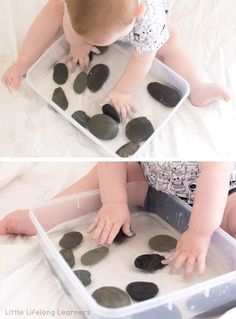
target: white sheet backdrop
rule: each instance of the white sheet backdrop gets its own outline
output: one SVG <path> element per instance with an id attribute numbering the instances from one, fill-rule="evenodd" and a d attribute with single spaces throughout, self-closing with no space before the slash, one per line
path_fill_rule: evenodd
<path id="1" fill-rule="evenodd" d="M 236 135 L 236 49 L 236 4 L 234 0 L 190 0 L 170 0 L 173 19 L 177 24 L 185 42 L 193 54 L 194 58 L 206 72 L 210 79 L 226 85 L 232 89 L 232 100 L 230 105 L 222 102 L 216 103 L 206 108 L 194 108 L 188 102 L 181 108 L 156 139 L 144 149 L 143 156 L 148 157 L 171 158 L 197 159 L 236 158 L 236 148 L 232 146 Z M 98 157 L 107 155 L 97 147 L 86 137 L 48 108 L 45 102 L 40 99 L 24 82 L 19 92 L 11 92 L 0 84 L 0 156 L 58 156 Z M 30 25 L 40 9 L 46 2 L 46 0 L 0 0 L 0 76 L 15 59 L 24 36 Z"/>

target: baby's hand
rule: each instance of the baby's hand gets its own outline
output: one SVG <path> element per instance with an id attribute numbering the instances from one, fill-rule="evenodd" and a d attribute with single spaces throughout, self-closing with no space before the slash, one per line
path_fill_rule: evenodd
<path id="1" fill-rule="evenodd" d="M 108 204 L 103 204 L 96 217 L 92 223 L 87 230 L 88 233 L 91 233 L 95 228 L 95 232 L 93 238 L 100 245 L 106 245 L 106 244 L 110 245 L 113 241 L 122 226 L 123 232 L 128 236 L 132 236 L 132 232 L 130 226 L 130 214 L 127 203 L 106 203 Z"/>
<path id="2" fill-rule="evenodd" d="M 124 121 L 127 115 L 127 113 L 131 119 L 133 117 L 135 112 L 136 112 L 136 109 L 131 100 L 131 95 L 120 91 L 119 91 L 116 87 L 112 89 L 103 100 L 101 103 L 101 106 L 103 106 L 109 103 L 110 102 L 112 102 L 117 111 L 120 115 L 122 121 Z"/>
<path id="3" fill-rule="evenodd" d="M 69 57 L 72 61 L 71 71 L 73 72 L 74 71 L 77 64 L 79 61 L 80 68 L 82 71 L 86 71 L 89 67 L 90 63 L 89 55 L 91 51 L 97 54 L 100 54 L 100 52 L 98 48 L 89 44 L 85 43 L 84 43 L 77 46 L 71 45 L 69 56 Z"/>
<path id="4" fill-rule="evenodd" d="M 192 231 L 188 228 L 182 235 L 179 240 L 175 251 L 167 260 L 163 261 L 164 264 L 168 264 L 172 265 L 172 271 L 174 272 L 178 271 L 182 267 L 184 267 L 184 278 L 187 279 L 189 278 L 196 267 L 198 268 L 198 273 L 201 274 L 205 271 L 205 267 L 206 257 L 210 240 L 210 238 L 208 237 L 201 236 Z"/>
<path id="5" fill-rule="evenodd" d="M 22 235 L 32 236 L 36 234 L 36 230 L 29 217 L 29 210 L 19 210 L 21 211 L 16 211 L 7 215 L 7 216 L 0 221 L 0 236 L 3 235 L 13 234 Z"/>

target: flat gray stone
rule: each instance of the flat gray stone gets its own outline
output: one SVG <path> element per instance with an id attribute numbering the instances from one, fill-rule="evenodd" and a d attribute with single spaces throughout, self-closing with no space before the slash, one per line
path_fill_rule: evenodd
<path id="1" fill-rule="evenodd" d="M 104 64 L 97 64 L 91 69 L 88 75 L 87 84 L 88 87 L 90 91 L 95 93 L 96 92 L 101 89 L 104 84 L 107 80 L 109 75 L 109 67 Z"/>
<path id="2" fill-rule="evenodd" d="M 88 125 L 90 118 L 84 111 L 79 110 L 74 113 L 73 112 L 72 118 L 75 120 L 81 125 L 85 128 L 88 128 Z"/>
<path id="3" fill-rule="evenodd" d="M 92 295 L 94 299 L 95 299 L 97 303 L 104 307 L 111 308 L 119 308 L 130 305 L 131 301 L 129 297 L 126 292 L 116 287 L 109 286 L 105 286 L 98 289 L 94 291 Z"/>
<path id="4" fill-rule="evenodd" d="M 153 298 L 154 297 L 158 294 L 159 290 L 158 286 L 155 283 L 142 281 L 136 281 L 138 282 L 133 282 L 127 285 L 126 290 L 130 297 L 134 300 L 140 302 L 138 301 L 142 301 Z"/>
<path id="5" fill-rule="evenodd" d="M 110 140 L 116 137 L 118 133 L 119 129 L 118 125 L 110 116 L 103 114 L 98 114 L 92 117 L 91 117 L 88 124 L 88 128 L 91 133 L 98 138 L 104 140 Z"/>
<path id="6" fill-rule="evenodd" d="M 104 259 L 107 254 L 108 254 L 109 250 L 107 247 L 101 247 L 94 249 L 87 252 L 81 257 L 81 263 L 86 266 L 93 265 L 99 262 L 103 259 Z"/>
<path id="7" fill-rule="evenodd" d="M 59 63 L 54 66 L 53 78 L 54 82 L 60 85 L 61 85 L 65 84 L 68 78 L 68 70 L 67 66 L 63 63 Z"/>
<path id="8" fill-rule="evenodd" d="M 151 249 L 161 252 L 164 252 L 169 251 L 175 249 L 177 244 L 177 240 L 173 237 L 168 235 L 159 235 L 152 237 L 149 241 L 149 245 Z"/>
<path id="9" fill-rule="evenodd" d="M 75 265 L 75 260 L 74 255 L 71 249 L 63 249 L 59 251 L 61 252 L 60 253 L 65 260 L 71 268 Z"/>
<path id="10" fill-rule="evenodd" d="M 175 90 L 167 86 L 157 82 L 152 82 L 151 84 L 150 82 L 147 88 L 150 95 L 156 100 L 165 106 L 172 108 L 174 107 L 180 102 L 181 98 L 180 94 Z"/>
<path id="11" fill-rule="evenodd" d="M 82 284 L 86 287 L 91 284 L 91 273 L 89 271 L 85 270 L 75 270 L 74 272 L 77 277 L 82 283 Z"/>
<path id="12" fill-rule="evenodd" d="M 139 143 L 145 141 L 154 133 L 154 129 L 151 122 L 145 117 L 139 117 L 134 119 L 133 119 L 127 124 L 126 129 L 126 135 L 131 141 L 135 143 Z"/>
<path id="13" fill-rule="evenodd" d="M 78 94 L 82 94 L 85 90 L 87 87 L 87 74 L 84 72 L 82 72 L 78 74 L 74 81 L 73 86 L 74 91 Z"/>
<path id="14" fill-rule="evenodd" d="M 55 89 L 53 94 L 52 101 L 58 105 L 61 109 L 65 111 L 68 107 L 68 101 L 64 92 L 62 88 L 60 87 Z"/>
<path id="15" fill-rule="evenodd" d="M 69 232 L 65 234 L 64 235 L 59 242 L 59 245 L 64 248 L 72 249 L 78 246 L 79 246 L 83 239 L 83 235 L 79 232 L 73 231 L 74 232 Z"/>
<path id="16" fill-rule="evenodd" d="M 131 141 L 131 142 L 128 143 L 119 148 L 116 153 L 118 155 L 125 158 L 133 155 L 140 147 L 141 146 L 137 143 Z"/>

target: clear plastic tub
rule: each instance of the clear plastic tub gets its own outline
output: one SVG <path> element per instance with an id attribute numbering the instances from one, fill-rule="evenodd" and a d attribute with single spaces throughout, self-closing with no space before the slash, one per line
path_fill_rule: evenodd
<path id="1" fill-rule="evenodd" d="M 99 56 L 95 56 L 91 63 L 91 67 L 99 63 L 104 63 L 109 66 L 110 70 L 109 78 L 102 88 L 96 93 L 92 93 L 87 89 L 83 94 L 77 95 L 73 90 L 73 83 L 75 78 L 79 72 L 79 66 L 75 73 L 70 75 L 68 80 L 65 84 L 61 86 L 65 92 L 69 102 L 68 110 L 64 111 L 52 101 L 53 90 L 59 86 L 52 80 L 53 69 L 54 65 L 59 62 L 66 62 L 68 55 L 69 46 L 62 36 L 47 50 L 31 68 L 27 74 L 27 79 L 30 86 L 50 105 L 67 120 L 97 144 L 111 156 L 117 156 L 116 151 L 122 146 L 129 141 L 125 133 L 125 124 L 119 124 L 119 132 L 116 138 L 109 141 L 99 140 L 70 116 L 77 110 L 84 110 L 90 117 L 98 113 L 102 113 L 100 103 L 101 101 L 118 80 L 124 69 L 128 61 L 130 54 L 130 50 L 122 48 L 117 44 L 112 45 L 106 53 Z M 133 95 L 135 105 L 137 108 L 137 112 L 135 116 L 146 116 L 152 123 L 155 131 L 152 135 L 139 149 L 133 156 L 138 156 L 142 151 L 143 146 L 154 138 L 160 131 L 182 104 L 189 94 L 189 85 L 184 79 L 158 60 L 155 59 L 151 70 L 144 80 L 140 84 Z M 177 89 L 181 96 L 181 100 L 175 108 L 168 108 L 162 105 L 151 97 L 147 91 L 147 83 L 158 81 L 168 85 Z"/>
<path id="2" fill-rule="evenodd" d="M 96 211 L 101 207 L 99 191 L 88 192 L 40 203 L 30 211 L 30 215 L 38 233 L 39 242 L 53 272 L 60 281 L 65 291 L 72 299 L 79 310 L 87 314 L 87 318 L 102 319 L 118 318 L 123 319 L 192 318 L 210 309 L 214 309 L 236 299 L 236 241 L 222 230 L 220 228 L 213 234 L 208 254 L 206 271 L 203 276 L 194 276 L 191 281 L 184 281 L 181 274 L 170 274 L 168 267 L 154 273 L 148 274 L 138 271 L 133 265 L 134 259 L 139 255 L 146 253 L 153 253 L 148 246 L 148 239 L 157 234 L 168 234 L 178 238 L 180 233 L 175 229 L 186 229 L 189 217 L 190 207 L 174 196 L 166 195 L 162 197 L 168 205 L 159 204 L 163 211 L 159 214 L 159 207 L 155 206 L 155 211 L 149 212 L 144 212 L 139 208 L 131 207 L 132 217 L 132 227 L 137 235 L 120 246 L 111 245 L 108 256 L 96 265 L 89 267 L 81 266 L 79 259 L 85 251 L 95 248 L 96 244 L 85 231 L 87 227 L 92 220 Z M 91 295 L 93 291 L 102 286 L 113 285 L 125 290 L 126 285 L 130 282 L 138 280 L 157 282 L 160 290 L 157 297 L 138 303 L 133 302 L 130 306 L 117 309 L 110 309 L 98 305 Z M 64 232 L 75 230 L 82 232 L 84 236 L 83 242 L 79 248 L 74 250 L 76 265 L 73 269 L 88 269 L 92 274 L 92 284 L 86 288 L 81 283 L 59 253 L 60 247 L 58 243 Z M 165 210 L 175 212 L 174 217 L 168 215 L 166 219 L 171 221 L 172 227 L 158 215 L 164 215 Z M 135 183 L 128 186 L 137 188 L 143 185 L 139 183 Z M 214 319 L 218 316 L 209 316 Z"/>

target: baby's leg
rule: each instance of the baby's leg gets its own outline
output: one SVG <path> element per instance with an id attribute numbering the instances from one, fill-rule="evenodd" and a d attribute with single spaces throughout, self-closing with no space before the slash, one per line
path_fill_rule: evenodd
<path id="1" fill-rule="evenodd" d="M 229 195 L 224 213 L 223 219 L 221 225 L 222 228 L 232 236 L 235 238 L 236 238 L 236 192 L 235 192 L 230 195 Z"/>
<path id="2" fill-rule="evenodd" d="M 36 231 L 29 217 L 29 210 L 20 210 L 7 215 L 4 219 L 0 221 L 0 235 L 13 234 L 24 234 L 30 236 L 35 235 Z M 86 175 L 72 185 L 56 196 L 56 198 L 75 194 L 83 192 L 88 192 L 95 189 L 99 189 L 99 184 L 97 170 L 97 165 L 86 174 Z M 137 188 L 131 186 L 128 190 L 128 200 L 130 204 L 143 206 L 146 195 L 147 189 L 146 183 L 142 183 L 142 186 Z M 139 181 L 145 181 L 142 171 L 139 164 L 135 163 L 129 163 L 128 166 L 127 179 L 128 183 Z M 67 211 L 71 218 L 78 217 L 78 208 L 70 204 L 65 203 L 61 209 L 61 213 L 57 206 L 57 214 L 61 217 L 60 222 L 63 222 L 65 217 L 64 211 Z M 79 206 L 81 212 L 87 213 L 88 200 L 84 199 L 80 199 Z M 92 210 L 97 210 L 98 201 L 95 197 L 93 202 L 89 201 L 89 205 Z M 49 229 L 53 226 L 49 225 L 44 225 L 45 229 Z M 59 222 L 59 217 L 58 217 L 56 222 Z"/>
<path id="3" fill-rule="evenodd" d="M 174 70 L 188 81 L 190 85 L 190 94 L 189 98 L 193 105 L 198 106 L 204 106 L 209 104 L 218 99 L 225 100 L 227 103 L 230 99 L 230 95 L 228 90 L 220 85 L 213 83 L 208 83 L 204 77 L 200 72 L 192 59 L 190 54 L 187 49 L 182 42 L 179 34 L 176 28 L 168 20 L 168 24 L 170 35 L 168 41 L 158 50 L 157 55 L 158 58 L 162 58 L 164 63 L 171 67 Z"/>
<path id="4" fill-rule="evenodd" d="M 24 40 L 19 56 L 17 60 L 6 72 L 3 77 L 3 82 L 5 85 L 15 89 L 19 88 L 22 78 L 26 73 L 31 66 L 50 45 L 56 37 L 62 25 L 64 10 L 64 0 L 49 0 L 38 16 L 33 23 Z"/>

